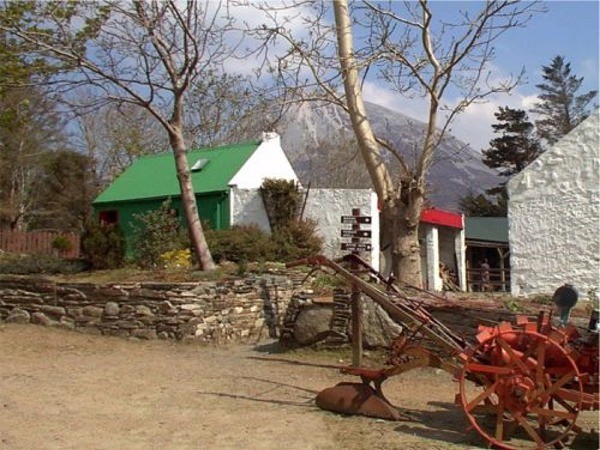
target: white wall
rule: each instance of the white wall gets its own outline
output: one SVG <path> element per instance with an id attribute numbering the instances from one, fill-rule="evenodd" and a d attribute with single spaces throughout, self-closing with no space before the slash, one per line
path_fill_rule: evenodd
<path id="1" fill-rule="evenodd" d="M 592 288 L 600 289 L 600 114 L 596 112 L 537 159 L 508 183 L 509 203 L 508 215 L 509 223 L 509 240 L 511 256 L 511 291 L 513 295 L 523 295 L 543 293 L 551 293 L 565 282 L 569 282 L 578 287 L 584 299 L 587 291 Z"/>
<path id="2" fill-rule="evenodd" d="M 265 178 L 274 178 L 298 181 L 298 178 L 292 166 L 280 145 L 280 137 L 275 133 L 264 133 L 262 142 L 248 160 L 229 182 L 229 186 L 235 186 L 240 189 L 255 189 L 260 188 Z"/>
<path id="3" fill-rule="evenodd" d="M 352 215 L 352 208 L 360 208 L 362 216 L 371 216 L 372 222 L 370 227 L 361 225 L 361 229 L 371 229 L 372 233 L 371 240 L 372 250 L 370 255 L 360 255 L 371 264 L 375 269 L 379 270 L 379 240 L 380 233 L 379 212 L 377 208 L 377 196 L 371 189 L 309 189 L 304 217 L 316 220 L 319 234 L 325 238 L 324 254 L 331 257 L 342 257 L 341 242 L 350 242 L 349 238 L 341 239 L 341 216 L 347 216 Z M 343 228 L 351 229 L 351 225 L 344 225 Z"/>
<path id="4" fill-rule="evenodd" d="M 317 231 L 324 240 L 323 254 L 333 258 L 341 256 L 341 215 L 352 215 L 352 208 L 360 208 L 362 215 L 371 216 L 373 221 L 371 227 L 361 226 L 365 229 L 371 229 L 372 233 L 371 243 L 372 247 L 371 255 L 363 255 L 377 270 L 379 266 L 379 216 L 376 195 L 369 189 L 310 189 L 306 201 L 304 217 L 317 221 Z M 270 226 L 260 191 L 259 189 L 246 189 L 232 188 L 230 192 L 231 204 L 231 224 L 254 223 L 266 232 L 270 232 Z M 345 229 L 352 226 L 344 225 Z M 350 241 L 346 238 L 345 243 Z M 302 191 L 304 195 L 307 191 Z"/>
<path id="5" fill-rule="evenodd" d="M 465 256 L 464 229 L 458 229 L 421 222 L 419 230 L 419 236 L 421 244 L 421 265 L 423 281 L 422 286 L 430 290 L 439 291 L 443 290 L 443 281 L 440 276 L 439 267 L 439 263 L 444 263 L 450 270 L 454 271 L 457 276 L 458 285 L 462 291 L 466 291 L 466 277 Z"/>
<path id="6" fill-rule="evenodd" d="M 231 225 L 240 224 L 255 224 L 266 233 L 270 233 L 271 229 L 261 193 L 259 189 L 240 189 L 235 187 L 230 189 L 230 201 Z"/>

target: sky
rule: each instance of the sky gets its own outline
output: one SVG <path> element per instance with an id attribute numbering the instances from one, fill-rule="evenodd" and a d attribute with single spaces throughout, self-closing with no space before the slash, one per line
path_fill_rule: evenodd
<path id="1" fill-rule="evenodd" d="M 487 103 L 472 106 L 455 121 L 450 131 L 453 135 L 478 150 L 487 148 L 489 141 L 495 137 L 490 126 L 496 122 L 494 114 L 500 106 L 529 110 L 535 102 L 538 89 L 534 86 L 543 82 L 541 75 L 543 66 L 549 66 L 554 56 L 563 56 L 566 62 L 571 63 L 571 73 L 579 77 L 585 77 L 578 94 L 599 89 L 599 43 L 600 1 L 544 1 L 547 12 L 534 16 L 525 28 L 511 30 L 500 38 L 496 43 L 496 57 L 493 63 L 498 74 L 518 73 L 523 66 L 526 72 L 527 83 L 518 87 L 510 94 L 502 94 L 494 97 Z M 380 86 L 372 83 L 365 87 L 365 99 L 421 120 L 425 119 L 425 105 L 412 102 L 385 90 Z M 463 7 L 466 2 L 448 1 L 446 7 Z M 597 97 L 594 104 L 600 104 Z M 536 119 L 531 113 L 529 119 Z"/>

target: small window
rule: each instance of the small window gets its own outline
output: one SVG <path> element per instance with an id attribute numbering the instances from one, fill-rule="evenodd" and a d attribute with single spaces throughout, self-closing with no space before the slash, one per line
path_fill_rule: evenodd
<path id="1" fill-rule="evenodd" d="M 191 171 L 198 171 L 202 170 L 208 163 L 209 161 L 210 160 L 201 158 L 195 162 L 191 168 Z"/>
<path id="2" fill-rule="evenodd" d="M 104 225 L 108 225 L 115 224 L 118 222 L 118 211 L 114 210 L 107 210 L 103 211 L 99 211 L 99 222 Z"/>

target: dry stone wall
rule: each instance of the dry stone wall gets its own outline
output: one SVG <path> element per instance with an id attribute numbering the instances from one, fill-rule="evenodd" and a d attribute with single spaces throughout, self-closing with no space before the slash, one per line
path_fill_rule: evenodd
<path id="1" fill-rule="evenodd" d="M 31 323 L 77 330 L 99 334 L 148 339 L 193 339 L 209 342 L 217 342 L 226 340 L 245 341 L 268 336 L 275 337 L 279 334 L 287 306 L 300 283 L 286 276 L 279 275 L 214 282 L 190 283 L 124 283 L 114 284 L 58 283 L 42 278 L 14 276 L 0 276 L 0 320 L 10 322 Z"/>

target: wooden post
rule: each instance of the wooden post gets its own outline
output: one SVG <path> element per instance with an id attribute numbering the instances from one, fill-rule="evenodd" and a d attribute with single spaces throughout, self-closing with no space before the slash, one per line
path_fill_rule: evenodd
<path id="1" fill-rule="evenodd" d="M 352 325 L 353 363 L 353 367 L 360 367 L 362 364 L 362 356 L 363 352 L 362 341 L 362 316 L 360 300 L 361 300 L 361 293 L 354 284 L 352 288 L 351 301 Z M 356 217 L 361 215 L 361 210 L 355 207 L 352 211 L 352 215 Z M 352 230 L 358 230 L 361 228 L 357 220 L 352 226 Z M 358 275 L 358 268 L 355 263 L 350 270 L 356 275 Z M 360 242 L 360 238 L 356 237 L 352 237 L 352 242 Z M 358 251 L 353 251 L 353 253 L 358 254 Z"/>
<path id="2" fill-rule="evenodd" d="M 503 292 L 506 292 L 506 283 L 505 264 L 505 259 L 508 253 L 509 252 L 504 252 L 501 248 L 497 248 L 500 258 L 500 270 L 501 288 Z"/>

